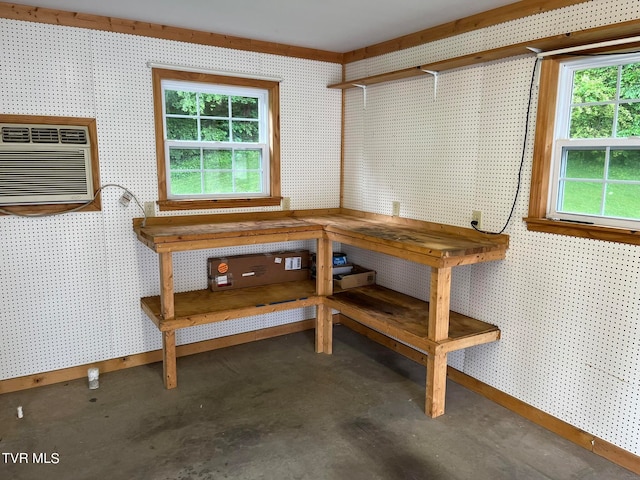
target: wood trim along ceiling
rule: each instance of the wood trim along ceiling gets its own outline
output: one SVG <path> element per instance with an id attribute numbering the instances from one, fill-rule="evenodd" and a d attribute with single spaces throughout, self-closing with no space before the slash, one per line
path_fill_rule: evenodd
<path id="1" fill-rule="evenodd" d="M 590 0 L 522 0 L 507 5 L 407 35 L 349 52 L 344 53 L 343 62 L 345 64 L 394 52 L 480 29 L 537 14 L 584 2 Z"/>
<path id="2" fill-rule="evenodd" d="M 334 52 L 256 40 L 233 36 L 131 20 L 45 8 L 10 3 L 0 2 L 0 18 L 91 29 L 120 33 L 220 47 L 262 53 L 342 64 L 343 53 Z"/>
<path id="3" fill-rule="evenodd" d="M 344 64 L 392 52 L 513 20 L 583 2 L 589 0 L 522 0 L 511 4 L 384 42 L 347 53 L 334 52 L 250 39 L 214 33 L 130 20 L 4 2 L 0 2 L 0 18 L 108 31 L 227 48 L 335 63 Z"/>

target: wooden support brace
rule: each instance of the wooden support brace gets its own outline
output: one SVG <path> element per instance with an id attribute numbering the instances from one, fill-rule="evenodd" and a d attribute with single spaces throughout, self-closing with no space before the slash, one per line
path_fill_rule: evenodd
<path id="1" fill-rule="evenodd" d="M 449 334 L 450 291 L 451 283 L 451 266 L 444 268 L 432 268 L 430 287 L 429 318 L 428 333 L 429 340 L 438 341 L 447 339 Z"/>
<path id="2" fill-rule="evenodd" d="M 441 341 L 448 338 L 449 332 L 450 297 L 451 277 L 451 267 L 444 268 L 432 268 L 430 287 L 428 338 L 433 341 Z M 438 348 L 434 354 L 428 356 L 427 363 L 426 396 L 425 413 L 433 418 L 444 414 L 445 406 L 447 363 L 447 354 Z"/>
<path id="3" fill-rule="evenodd" d="M 160 281 L 161 313 L 163 320 L 169 320 L 175 318 L 174 287 L 173 276 L 172 253 L 159 253 Z M 175 330 L 162 332 L 163 358 L 163 376 L 165 388 L 170 389 L 177 387 L 176 347 L 175 342 Z"/>
<path id="4" fill-rule="evenodd" d="M 163 356 L 163 372 L 164 384 L 166 389 L 172 389 L 177 387 L 177 376 L 176 353 L 175 330 L 162 332 Z"/>
<path id="5" fill-rule="evenodd" d="M 332 309 L 324 304 L 320 304 L 317 308 L 316 335 L 316 353 L 321 353 L 332 354 L 332 344 L 333 326 Z"/>
<path id="6" fill-rule="evenodd" d="M 318 295 L 327 296 L 332 294 L 333 287 L 332 272 L 333 257 L 332 248 L 332 241 L 325 237 L 321 237 L 317 242 L 316 269 L 316 286 Z M 316 352 L 332 354 L 332 340 L 333 322 L 331 309 L 323 303 L 317 306 L 316 341 Z"/>
<path id="7" fill-rule="evenodd" d="M 437 352 L 436 354 L 427 356 L 427 369 L 426 392 L 425 413 L 430 417 L 434 418 L 444 414 L 445 410 L 446 379 L 447 377 L 447 353 Z"/>
<path id="8" fill-rule="evenodd" d="M 172 252 L 159 254 L 160 280 L 161 313 L 164 320 L 173 319 L 175 315 L 174 298 L 174 286 L 173 275 Z"/>

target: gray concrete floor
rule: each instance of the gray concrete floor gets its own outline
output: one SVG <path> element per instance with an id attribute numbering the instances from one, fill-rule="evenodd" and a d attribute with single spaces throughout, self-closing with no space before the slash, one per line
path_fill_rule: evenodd
<path id="1" fill-rule="evenodd" d="M 640 477 L 543 429 L 456 384 L 448 382 L 446 415 L 433 420 L 423 414 L 425 373 L 424 368 L 342 327 L 336 327 L 333 356 L 314 354 L 312 332 L 295 334 L 178 359 L 178 388 L 167 392 L 161 383 L 161 363 L 100 375 L 100 389 L 89 390 L 85 379 L 0 396 L 0 479 L 329 479 L 365 480 L 379 479 L 480 480 L 547 479 L 622 480 Z M 28 463 L 13 463 L 8 454 L 28 453 Z M 47 454 L 38 460 L 53 462 L 33 464 L 33 454 Z M 16 419 L 16 406 L 23 405 L 24 418 Z"/>

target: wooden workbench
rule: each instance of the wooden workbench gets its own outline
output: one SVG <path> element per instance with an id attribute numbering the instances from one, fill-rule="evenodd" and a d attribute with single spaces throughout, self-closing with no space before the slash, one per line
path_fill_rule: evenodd
<path id="1" fill-rule="evenodd" d="M 140 241 L 159 254 L 160 278 L 160 295 L 141 299 L 142 308 L 162 333 L 163 347 L 164 382 L 166 388 L 175 388 L 177 384 L 175 330 L 196 325 L 309 306 L 316 306 L 316 352 L 332 353 L 332 308 L 356 321 L 428 354 L 425 412 L 433 418 L 444 413 L 447 360 L 448 352 L 498 340 L 501 333 L 496 326 L 450 311 L 451 269 L 456 266 L 503 259 L 508 245 L 508 235 L 484 235 L 470 229 L 341 209 L 328 210 L 296 211 L 194 216 L 158 217 L 134 220 L 134 229 Z M 172 252 L 233 246 L 304 240 L 317 240 L 317 273 L 315 281 L 294 282 L 218 292 L 206 290 L 174 294 Z M 431 267 L 430 302 L 425 302 L 376 285 L 333 293 L 332 270 L 333 241 L 394 256 Z"/>

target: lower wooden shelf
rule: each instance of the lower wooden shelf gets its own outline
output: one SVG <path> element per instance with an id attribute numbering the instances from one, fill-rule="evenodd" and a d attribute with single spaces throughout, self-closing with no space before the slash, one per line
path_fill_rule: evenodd
<path id="1" fill-rule="evenodd" d="M 209 323 L 291 309 L 318 305 L 324 298 L 316 295 L 316 282 L 312 280 L 303 281 L 289 282 L 217 292 L 206 290 L 192 291 L 174 294 L 175 312 L 175 318 L 166 320 L 161 317 L 161 296 L 146 297 L 141 299 L 141 307 L 162 332 Z"/>
<path id="2" fill-rule="evenodd" d="M 433 355 L 438 350 L 442 354 L 476 345 L 492 342 L 500 339 L 500 331 L 497 326 L 454 312 L 450 312 L 449 327 L 449 335 L 447 339 L 436 342 L 428 339 L 429 303 L 378 285 L 371 285 L 334 293 L 326 299 L 326 303 L 343 314 L 388 336 Z"/>

